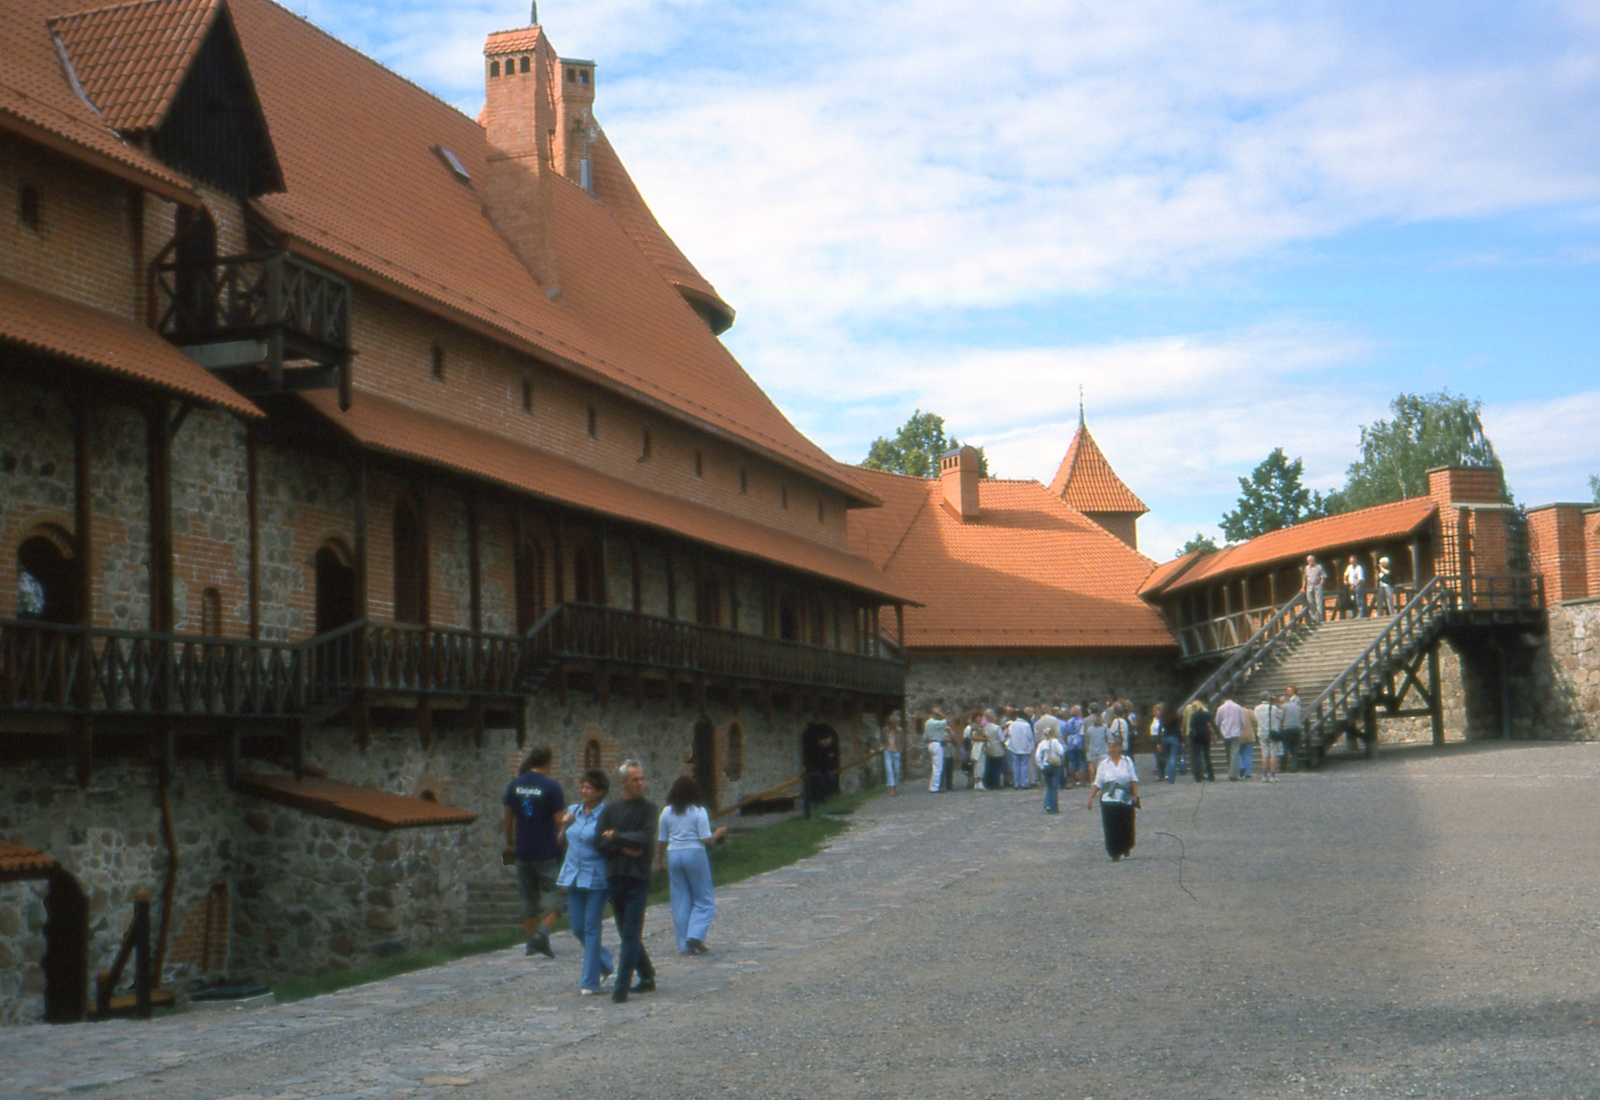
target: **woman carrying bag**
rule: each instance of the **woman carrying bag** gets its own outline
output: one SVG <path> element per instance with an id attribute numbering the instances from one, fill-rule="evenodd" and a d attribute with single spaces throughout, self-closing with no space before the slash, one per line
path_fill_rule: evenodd
<path id="1" fill-rule="evenodd" d="M 1135 844 L 1135 811 L 1138 800 L 1138 777 L 1131 758 L 1123 754 L 1121 741 L 1113 737 L 1108 744 L 1109 754 L 1097 767 L 1086 809 L 1092 809 L 1095 797 L 1100 796 L 1105 847 L 1114 863 L 1130 853 Z"/>

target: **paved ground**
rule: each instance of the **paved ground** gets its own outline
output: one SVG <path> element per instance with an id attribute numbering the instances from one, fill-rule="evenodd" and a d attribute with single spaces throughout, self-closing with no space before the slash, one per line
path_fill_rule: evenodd
<path id="1" fill-rule="evenodd" d="M 1377 762 L 1347 761 L 1276 784 L 1147 785 L 1134 858 L 1112 865 L 1076 792 L 1065 792 L 1062 816 L 1043 817 L 1031 792 L 913 794 L 871 802 L 836 846 L 804 864 L 722 890 L 709 960 L 680 960 L 670 949 L 670 916 L 651 912 L 648 942 L 660 961 L 661 991 L 620 1006 L 576 995 L 577 961 L 566 940 L 556 961 L 524 961 L 517 951 L 482 957 L 291 1006 L 189 1013 L 160 1021 L 0 1031 L 0 1094 L 188 1098 L 641 1096 L 874 1097 L 1600 1097 L 1600 745 L 1512 745 L 1388 751 Z"/>

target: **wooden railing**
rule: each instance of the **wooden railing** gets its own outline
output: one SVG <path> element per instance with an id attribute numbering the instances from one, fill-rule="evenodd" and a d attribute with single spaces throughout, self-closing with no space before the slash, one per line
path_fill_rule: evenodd
<path id="1" fill-rule="evenodd" d="M 1181 657 L 1185 658 L 1196 657 L 1236 648 L 1246 644 L 1274 615 L 1274 607 L 1263 607 L 1238 611 L 1216 618 L 1180 627 L 1178 631 Z"/>
<path id="2" fill-rule="evenodd" d="M 1185 700 L 1185 706 L 1196 699 L 1210 700 L 1233 691 L 1271 657 L 1276 655 L 1278 645 L 1295 636 L 1297 632 L 1314 622 L 1306 594 L 1300 592 L 1268 619 L 1209 677 Z"/>
<path id="3" fill-rule="evenodd" d="M 346 354 L 349 347 L 350 286 L 343 279 L 277 250 L 221 258 L 204 265 L 169 263 L 154 268 L 156 331 L 183 344 L 198 336 L 226 339 L 263 338 L 278 332 L 310 342 L 333 353 Z"/>
<path id="4" fill-rule="evenodd" d="M 586 660 L 788 686 L 825 689 L 899 698 L 904 692 L 904 665 L 894 660 L 740 632 L 597 605 L 569 603 L 554 609 L 529 635 L 531 664 L 536 667 L 551 660 Z"/>
<path id="5" fill-rule="evenodd" d="M 466 696 L 516 696 L 537 691 L 545 672 L 560 661 L 577 660 L 897 698 L 903 693 L 904 665 L 895 661 L 584 604 L 564 604 L 552 611 L 526 636 L 360 621 L 298 643 L 211 638 L 0 619 L 0 710 L 29 713 L 294 718 L 367 691 Z"/>

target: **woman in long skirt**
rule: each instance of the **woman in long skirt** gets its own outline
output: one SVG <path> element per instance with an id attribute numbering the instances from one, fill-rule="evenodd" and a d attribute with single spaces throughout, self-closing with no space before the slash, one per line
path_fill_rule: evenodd
<path id="1" fill-rule="evenodd" d="M 721 842 L 726 834 L 726 828 L 710 829 L 708 812 L 699 804 L 701 796 L 697 783 L 692 777 L 680 776 L 669 791 L 667 806 L 660 815 L 658 830 L 658 864 L 669 873 L 671 905 L 678 948 L 681 954 L 700 955 L 709 953 L 705 940 L 714 915 L 714 901 L 708 847 Z"/>
<path id="2" fill-rule="evenodd" d="M 1097 767 L 1086 809 L 1092 808 L 1096 796 L 1101 798 L 1101 812 L 1106 850 L 1113 861 L 1119 861 L 1130 853 L 1135 843 L 1135 803 L 1138 797 L 1138 778 L 1132 759 L 1124 755 L 1121 740 L 1113 736 L 1108 743 L 1108 755 Z"/>

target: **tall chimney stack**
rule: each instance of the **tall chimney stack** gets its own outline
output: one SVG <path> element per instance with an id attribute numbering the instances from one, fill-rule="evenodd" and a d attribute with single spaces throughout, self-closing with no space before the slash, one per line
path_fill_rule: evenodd
<path id="1" fill-rule="evenodd" d="M 559 81 L 556 96 L 558 127 L 558 146 L 556 163 L 567 178 L 592 193 L 593 189 L 588 153 L 588 144 L 592 129 L 592 111 L 595 95 L 595 62 L 591 60 L 561 58 L 558 62 Z"/>
<path id="2" fill-rule="evenodd" d="M 486 90 L 485 121 L 488 140 L 493 149 L 487 160 L 483 197 L 490 218 L 552 301 L 560 297 L 553 227 L 553 179 L 557 124 L 554 88 L 558 61 L 543 31 L 538 25 L 490 34 L 484 49 Z"/>
<path id="3" fill-rule="evenodd" d="M 979 466 L 977 450 L 970 446 L 965 446 L 941 456 L 940 475 L 945 505 L 964 522 L 975 522 L 979 516 Z"/>

